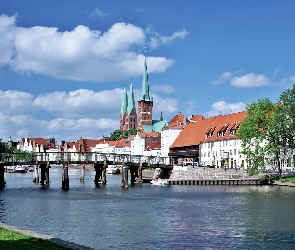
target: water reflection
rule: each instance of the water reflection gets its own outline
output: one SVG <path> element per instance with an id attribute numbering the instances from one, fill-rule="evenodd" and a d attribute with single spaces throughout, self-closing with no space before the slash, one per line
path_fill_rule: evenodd
<path id="1" fill-rule="evenodd" d="M 107 175 L 107 186 L 95 188 L 94 183 L 94 172 L 86 172 L 84 184 L 79 182 L 79 171 L 70 169 L 70 191 L 61 190 L 61 169 L 50 169 L 50 175 L 51 184 L 49 188 L 42 188 L 32 182 L 32 174 L 19 175 L 13 174 L 6 174 L 7 187 L 0 192 L 0 220 L 4 223 L 50 235 L 98 249 L 195 249 L 276 249 L 280 247 L 284 249 L 294 249 L 295 245 L 295 212 L 295 192 L 293 188 L 238 186 L 177 186 L 159 187 L 146 184 L 126 189 L 120 187 L 121 176 L 117 175 Z"/>

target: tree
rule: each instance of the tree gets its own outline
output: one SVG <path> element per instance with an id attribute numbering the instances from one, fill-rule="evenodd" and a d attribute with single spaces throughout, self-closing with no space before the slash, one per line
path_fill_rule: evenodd
<path id="1" fill-rule="evenodd" d="M 124 138 L 128 138 L 130 134 L 131 135 L 136 135 L 138 131 L 139 133 L 141 130 L 139 129 L 131 128 L 125 131 L 124 132 L 118 129 L 111 133 L 110 134 L 110 139 L 114 141 L 120 140 L 120 139 Z"/>
<path id="2" fill-rule="evenodd" d="M 257 103 L 254 102 L 246 106 L 247 116 L 242 122 L 238 131 L 237 136 L 240 141 L 241 139 L 242 147 L 242 151 L 241 153 L 245 155 L 248 163 L 248 172 L 250 176 L 258 173 L 260 168 L 265 166 L 265 156 L 267 153 L 267 148 L 265 147 L 268 129 L 272 121 L 272 115 L 274 111 L 275 105 L 267 98 L 259 100 Z"/>
<path id="3" fill-rule="evenodd" d="M 282 169 L 281 162 L 290 164 L 292 159 L 295 148 L 294 136 L 295 128 L 295 84 L 292 89 L 282 92 L 277 104 L 272 103 L 268 98 L 263 99 L 249 105 L 247 105 L 247 118 L 242 121 L 237 137 L 241 140 L 243 149 L 242 152 L 246 157 L 248 164 L 249 176 L 258 173 L 259 169 L 264 168 L 266 163 L 269 163 L 275 160 L 278 168 L 278 174 L 281 178 Z"/>
<path id="4" fill-rule="evenodd" d="M 116 141 L 122 138 L 123 134 L 124 133 L 120 130 L 118 129 L 114 131 L 115 132 L 110 133 L 110 138 L 112 141 Z"/>
<path id="5" fill-rule="evenodd" d="M 269 142 L 268 147 L 268 151 L 273 154 L 276 161 L 278 165 L 279 173 L 279 177 L 281 177 L 282 168 L 281 163 L 282 161 L 286 164 L 290 165 L 293 159 L 293 155 L 295 148 L 294 136 L 295 128 L 295 86 L 294 84 L 292 90 L 287 90 L 281 93 L 279 100 L 279 102 L 276 106 L 275 111 L 273 115 L 273 121 L 269 129 L 268 138 L 267 138 Z"/>

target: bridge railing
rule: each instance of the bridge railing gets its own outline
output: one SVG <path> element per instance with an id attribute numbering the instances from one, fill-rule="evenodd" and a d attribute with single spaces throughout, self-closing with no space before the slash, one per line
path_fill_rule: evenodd
<path id="1" fill-rule="evenodd" d="M 139 155 L 117 154 L 113 153 L 83 152 L 23 152 L 19 153 L 4 153 L 0 154 L 1 162 L 12 163 L 36 162 L 36 164 L 39 162 L 57 162 L 55 163 L 68 162 L 93 163 L 102 162 L 109 164 L 119 164 L 123 162 L 127 163 L 128 162 L 150 165 L 159 164 L 166 164 L 167 159 L 159 156 L 143 156 Z"/>

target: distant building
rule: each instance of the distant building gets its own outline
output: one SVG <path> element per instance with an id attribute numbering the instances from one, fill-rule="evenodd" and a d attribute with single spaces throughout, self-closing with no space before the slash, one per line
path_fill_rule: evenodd
<path id="1" fill-rule="evenodd" d="M 173 143 L 178 136 L 181 131 L 183 130 L 186 125 L 190 123 L 190 121 L 181 113 L 180 113 L 176 115 L 168 122 L 165 125 L 162 129 L 161 136 L 161 157 L 162 157 L 166 158 L 164 163 L 168 164 L 170 163 L 169 156 L 169 148 Z"/>
<path id="2" fill-rule="evenodd" d="M 164 126 L 167 121 L 163 121 L 162 114 L 159 120 L 153 120 L 153 98 L 149 88 L 147 67 L 146 60 L 145 56 L 144 63 L 144 68 L 142 84 L 142 90 L 139 95 L 138 102 L 138 114 L 136 111 L 135 103 L 134 99 L 133 86 L 131 82 L 130 87 L 129 94 L 127 94 L 126 86 L 125 85 L 124 90 L 122 104 L 120 115 L 120 130 L 125 131 L 131 128 L 139 129 L 145 132 L 161 132 L 161 130 Z"/>
<path id="3" fill-rule="evenodd" d="M 17 149 L 19 149 L 23 151 L 32 152 L 46 152 L 46 151 L 56 147 L 55 143 L 55 138 L 22 138 L 18 145 L 17 144 Z"/>

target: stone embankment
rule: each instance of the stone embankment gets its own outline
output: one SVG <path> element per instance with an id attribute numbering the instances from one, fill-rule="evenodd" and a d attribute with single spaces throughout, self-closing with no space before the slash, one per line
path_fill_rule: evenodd
<path id="1" fill-rule="evenodd" d="M 229 169 L 225 170 L 220 168 L 202 168 L 196 167 L 198 168 L 186 167 L 174 167 L 173 171 L 169 177 L 168 181 L 170 185 L 260 185 L 260 179 L 262 175 L 253 176 L 249 177 L 246 170 L 241 170 Z"/>

